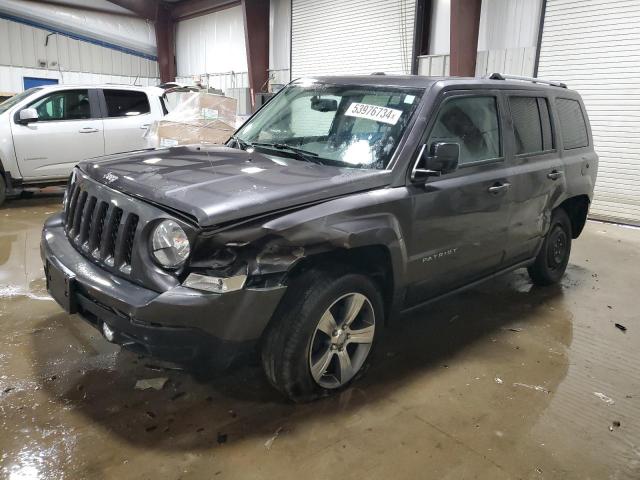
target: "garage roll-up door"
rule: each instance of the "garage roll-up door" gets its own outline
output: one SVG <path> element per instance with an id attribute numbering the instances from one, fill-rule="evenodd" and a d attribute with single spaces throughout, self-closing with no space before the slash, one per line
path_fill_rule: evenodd
<path id="1" fill-rule="evenodd" d="M 292 0 L 292 78 L 315 75 L 352 74 L 369 74 L 373 72 L 382 71 L 389 74 L 408 74 L 411 70 L 415 8 L 415 0 Z"/>
<path id="2" fill-rule="evenodd" d="M 640 14 L 640 2 L 627 0 L 547 0 L 538 74 L 539 77 L 562 80 L 582 94 L 591 121 L 596 151 L 601 156 L 594 203 L 591 208 L 591 215 L 596 218 L 640 225 L 640 30 L 637 25 Z"/>

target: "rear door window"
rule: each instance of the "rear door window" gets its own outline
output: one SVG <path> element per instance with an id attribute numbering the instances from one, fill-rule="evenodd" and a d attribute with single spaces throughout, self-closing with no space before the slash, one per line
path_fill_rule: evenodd
<path id="1" fill-rule="evenodd" d="M 565 150 L 579 148 L 588 146 L 588 136 L 586 124 L 583 112 L 579 102 L 575 100 L 558 98 L 556 104 L 560 125 L 561 133 Z"/>
<path id="2" fill-rule="evenodd" d="M 546 98 L 538 97 L 510 96 L 509 101 L 516 147 L 516 154 L 531 154 L 553 149 L 553 141 L 549 111 Z"/>
<path id="3" fill-rule="evenodd" d="M 137 91 L 104 89 L 104 93 L 107 109 L 107 117 L 125 117 L 142 115 L 150 112 L 150 105 L 147 96 L 144 92 Z"/>
<path id="4" fill-rule="evenodd" d="M 35 109 L 38 114 L 38 121 L 42 122 L 51 121 L 74 120 L 81 120 L 91 118 L 91 107 L 88 90 L 83 89 L 77 90 L 64 90 L 51 93 L 31 104 L 30 107 Z"/>
<path id="5" fill-rule="evenodd" d="M 496 96 L 468 96 L 464 97 L 454 97 L 446 101 L 439 110 L 437 119 L 429 137 L 428 145 L 435 143 L 455 143 L 459 145 L 460 149 L 459 165 L 500 158 L 501 154 L 501 147 L 499 123 Z"/>

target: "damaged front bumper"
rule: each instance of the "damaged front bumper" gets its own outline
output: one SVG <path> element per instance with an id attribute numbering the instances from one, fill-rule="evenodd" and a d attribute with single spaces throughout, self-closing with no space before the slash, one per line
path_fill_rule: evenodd
<path id="1" fill-rule="evenodd" d="M 47 279 L 47 288 L 54 299 L 69 313 L 78 313 L 95 327 L 108 332 L 111 341 L 156 356 L 176 361 L 191 361 L 203 354 L 213 357 L 218 363 L 229 364 L 231 360 L 257 343 L 286 289 L 283 285 L 269 288 L 246 288 L 221 294 L 204 292 L 180 286 L 161 293 L 148 289 L 105 271 L 77 251 L 68 240 L 65 234 L 61 215 L 55 215 L 45 222 L 41 242 L 41 254 Z"/>

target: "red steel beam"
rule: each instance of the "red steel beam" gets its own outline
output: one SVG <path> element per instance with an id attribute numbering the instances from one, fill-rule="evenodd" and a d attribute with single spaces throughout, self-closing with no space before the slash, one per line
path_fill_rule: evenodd
<path id="1" fill-rule="evenodd" d="M 175 22 L 172 17 L 169 9 L 162 5 L 158 9 L 158 13 L 155 22 L 155 30 L 160 78 L 162 83 L 175 81 L 176 73 L 175 29 Z"/>
<path id="2" fill-rule="evenodd" d="M 453 76 L 475 76 L 479 27 L 481 7 L 481 0 L 451 0 L 450 39 L 450 74 Z"/>
<path id="3" fill-rule="evenodd" d="M 263 86 L 267 84 L 268 79 L 269 57 L 269 0 L 242 0 L 241 2 L 244 16 L 245 40 L 247 55 L 248 70 L 252 107 L 255 108 L 255 94 L 262 91 Z"/>

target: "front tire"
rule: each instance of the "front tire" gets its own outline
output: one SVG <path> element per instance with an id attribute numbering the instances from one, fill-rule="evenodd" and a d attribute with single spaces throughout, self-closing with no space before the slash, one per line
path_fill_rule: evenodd
<path id="1" fill-rule="evenodd" d="M 381 295 L 375 283 L 365 275 L 353 273 L 340 274 L 324 270 L 312 270 L 295 279 L 277 311 L 265 335 L 262 348 L 262 360 L 264 371 L 272 385 L 294 401 L 308 401 L 343 389 L 355 379 L 365 366 L 372 348 L 376 332 L 383 324 L 384 309 Z"/>
<path id="2" fill-rule="evenodd" d="M 561 208 L 553 211 L 550 228 L 534 263 L 528 267 L 528 273 L 535 285 L 544 286 L 551 285 L 559 282 L 565 271 L 568 263 L 571 250 L 572 229 L 570 220 L 565 210 Z"/>

